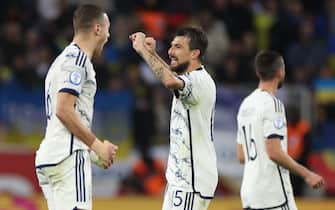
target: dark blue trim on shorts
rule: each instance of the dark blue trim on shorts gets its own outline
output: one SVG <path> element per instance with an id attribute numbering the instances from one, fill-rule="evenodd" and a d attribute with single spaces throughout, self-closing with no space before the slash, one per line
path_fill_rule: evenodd
<path id="1" fill-rule="evenodd" d="M 184 210 L 193 210 L 194 201 L 194 197 L 195 193 L 193 192 L 186 192 L 186 194 L 184 204 Z"/>
<path id="2" fill-rule="evenodd" d="M 82 169 L 81 171 L 82 167 L 82 160 L 81 155 L 82 155 L 81 151 L 77 152 L 79 153 L 79 168 L 78 166 L 79 176 L 78 174 L 79 178 L 79 192 L 80 194 L 79 199 L 80 197 L 79 201 L 83 201 L 82 186 L 83 185 L 82 178 Z"/>
<path id="3" fill-rule="evenodd" d="M 39 169 L 47 167 L 50 167 L 58 165 L 59 164 L 42 164 L 35 167 L 35 168 Z"/>
<path id="4" fill-rule="evenodd" d="M 69 93 L 77 97 L 79 96 L 79 92 L 73 89 L 69 88 L 63 88 L 58 91 L 59 92 L 64 92 Z"/>
<path id="5" fill-rule="evenodd" d="M 85 170 L 84 172 L 85 160 L 83 154 L 83 152 L 81 152 L 82 165 L 81 169 L 82 173 L 81 176 L 82 174 L 82 179 L 83 185 L 82 183 L 83 192 L 82 190 L 83 197 L 83 201 L 86 202 L 86 191 L 85 184 L 86 186 L 85 181 Z"/>
<path id="6" fill-rule="evenodd" d="M 85 181 L 85 177 L 84 166 L 85 162 L 83 154 L 83 151 L 79 150 L 76 153 L 76 163 L 75 167 L 76 167 L 75 171 L 76 179 L 76 193 L 77 197 L 76 198 L 77 202 L 86 202 L 86 194 Z"/>
<path id="7" fill-rule="evenodd" d="M 252 208 L 248 207 L 242 209 L 244 210 L 268 210 L 280 208 L 283 210 L 289 210 L 289 206 L 288 206 L 287 202 L 284 203 L 280 205 L 271 207 L 263 208 Z"/>
<path id="8" fill-rule="evenodd" d="M 79 182 L 78 177 L 78 155 L 79 151 L 77 151 L 76 154 L 75 169 L 75 177 L 76 193 L 76 200 L 78 203 L 79 199 L 79 196 L 78 183 Z"/>

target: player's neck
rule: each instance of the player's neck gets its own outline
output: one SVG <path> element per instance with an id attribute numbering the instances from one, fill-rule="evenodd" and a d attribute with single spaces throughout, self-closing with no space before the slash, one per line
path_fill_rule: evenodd
<path id="1" fill-rule="evenodd" d="M 196 61 L 193 62 L 191 61 L 186 71 L 186 72 L 190 72 L 198 69 L 201 68 L 202 64 L 200 62 Z"/>
<path id="2" fill-rule="evenodd" d="M 276 96 L 278 88 L 277 89 L 278 85 L 275 81 L 260 81 L 258 87 L 261 91 L 262 90 L 269 92 L 271 95 Z"/>
<path id="3" fill-rule="evenodd" d="M 90 60 L 92 60 L 93 55 L 95 50 L 96 44 L 95 45 L 94 41 L 90 41 L 90 38 L 88 36 L 80 35 L 81 34 L 74 36 L 73 42 L 76 44 L 86 53 Z"/>

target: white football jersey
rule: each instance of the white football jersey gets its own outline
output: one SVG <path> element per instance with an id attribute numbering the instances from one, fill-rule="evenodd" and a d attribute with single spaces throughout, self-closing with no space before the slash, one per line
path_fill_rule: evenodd
<path id="1" fill-rule="evenodd" d="M 283 151 L 287 152 L 287 133 L 285 111 L 284 106 L 281 101 L 266 91 L 257 89 L 244 99 L 239 109 L 237 119 L 238 125 L 237 142 L 243 146 L 244 155 L 245 159 L 243 179 L 241 189 L 241 196 L 243 207 L 253 209 L 273 209 L 281 207 L 287 210 L 288 202 L 293 199 L 293 194 L 289 175 L 289 171 L 281 167 L 269 158 L 266 149 L 266 139 L 273 137 L 277 137 L 281 139 L 281 144 Z M 294 209 L 295 204 L 290 204 L 290 209 Z"/>
<path id="2" fill-rule="evenodd" d="M 215 84 L 211 77 L 203 67 L 178 77 L 183 80 L 185 85 L 183 89 L 178 91 L 174 91 L 174 97 L 172 102 L 170 126 L 170 149 L 166 174 L 169 185 L 179 188 L 185 191 L 199 193 L 201 197 L 209 198 L 213 197 L 217 185 L 218 175 L 216 161 L 216 154 L 213 142 L 213 122 L 216 97 L 216 89 Z"/>
<path id="3" fill-rule="evenodd" d="M 76 44 L 72 43 L 63 50 L 63 51 L 55 60 L 52 64 L 45 79 L 45 100 L 47 123 L 46 133 L 37 152 L 36 159 L 36 166 L 45 165 L 51 165 L 56 164 L 63 160 L 77 150 L 82 149 L 89 149 L 86 145 L 69 131 L 61 122 L 56 115 L 57 94 L 60 92 L 68 92 L 78 97 L 76 102 L 75 109 L 79 115 L 84 125 L 90 128 L 92 122 L 94 98 L 96 90 L 96 85 L 95 72 L 92 63 L 84 52 Z"/>

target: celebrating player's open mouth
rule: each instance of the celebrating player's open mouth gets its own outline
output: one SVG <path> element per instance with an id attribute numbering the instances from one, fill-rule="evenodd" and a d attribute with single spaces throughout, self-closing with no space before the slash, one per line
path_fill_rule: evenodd
<path id="1" fill-rule="evenodd" d="M 169 56 L 170 60 L 170 65 L 171 67 L 179 65 L 178 64 L 178 59 L 177 58 L 173 56 Z"/>

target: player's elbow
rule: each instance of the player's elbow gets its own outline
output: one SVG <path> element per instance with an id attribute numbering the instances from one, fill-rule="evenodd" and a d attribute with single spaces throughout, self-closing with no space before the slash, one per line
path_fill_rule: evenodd
<path id="1" fill-rule="evenodd" d="M 58 119 L 62 121 L 62 122 L 66 121 L 67 116 L 69 116 L 69 113 L 67 109 L 65 108 L 67 107 L 61 106 L 57 106 L 56 111 L 56 113 L 55 113 Z"/>

